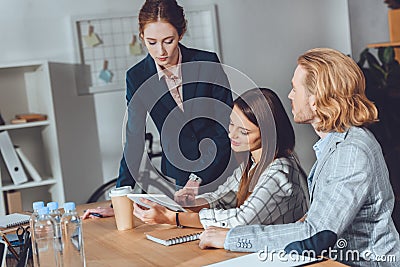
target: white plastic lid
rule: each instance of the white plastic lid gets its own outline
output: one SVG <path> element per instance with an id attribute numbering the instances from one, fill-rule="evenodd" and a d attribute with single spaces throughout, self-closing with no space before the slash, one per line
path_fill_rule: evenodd
<path id="1" fill-rule="evenodd" d="M 130 186 L 125 186 L 121 187 L 112 189 L 109 195 L 111 197 L 120 196 L 124 196 L 132 192 L 132 187 Z"/>

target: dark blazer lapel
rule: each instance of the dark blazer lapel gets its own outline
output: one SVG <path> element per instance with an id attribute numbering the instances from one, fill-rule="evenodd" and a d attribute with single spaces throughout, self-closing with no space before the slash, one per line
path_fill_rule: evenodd
<path id="1" fill-rule="evenodd" d="M 162 90 L 165 90 L 162 87 L 161 81 L 159 81 L 157 73 L 157 69 L 156 69 L 154 60 L 151 57 L 149 53 L 146 58 L 146 62 L 144 70 L 144 74 L 148 77 L 147 78 L 142 85 L 140 85 L 144 87 L 143 94 L 147 100 L 153 101 L 153 105 L 155 99 L 159 99 L 162 94 Z"/>
<path id="2" fill-rule="evenodd" d="M 337 144 L 342 142 L 347 132 L 342 133 L 334 132 L 333 135 L 324 149 L 323 155 L 321 159 L 318 161 L 312 181 L 312 183 L 310 193 L 310 202 L 312 201 L 314 189 L 315 189 L 316 182 L 319 178 L 322 169 L 326 162 L 334 151 L 336 150 L 337 146 Z"/>
<path id="3" fill-rule="evenodd" d="M 190 115 L 194 104 L 186 101 L 195 97 L 195 95 L 198 83 L 195 81 L 198 81 L 200 64 L 196 64 L 196 60 L 192 57 L 194 56 L 191 50 L 180 44 L 179 46 L 181 51 L 182 57 L 182 63 L 181 67 L 182 75 L 182 81 L 183 87 L 182 86 L 184 112 Z"/>
<path id="4" fill-rule="evenodd" d="M 147 62 L 145 71 L 148 75 L 150 81 L 146 82 L 147 85 L 145 89 L 146 92 L 143 92 L 145 95 L 150 97 L 145 100 L 148 101 L 152 101 L 153 108 L 157 101 L 161 99 L 162 100 L 158 102 L 165 107 L 168 112 L 178 106 L 175 101 L 172 97 L 170 93 L 167 85 L 164 79 L 159 80 L 154 60 L 149 56 L 146 60 Z M 179 111 L 172 113 L 179 119 L 183 119 L 183 113 Z"/>

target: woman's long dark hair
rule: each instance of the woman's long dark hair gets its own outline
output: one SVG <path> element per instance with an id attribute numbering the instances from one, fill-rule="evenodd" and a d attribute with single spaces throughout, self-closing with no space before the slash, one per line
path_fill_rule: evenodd
<path id="1" fill-rule="evenodd" d="M 275 158 L 292 156 L 294 152 L 295 140 L 294 130 L 282 103 L 277 95 L 271 89 L 263 88 L 256 88 L 247 91 L 240 96 L 234 101 L 234 105 L 242 111 L 246 118 L 260 129 L 262 152 L 260 161 L 250 174 L 250 169 L 252 165 L 251 154 L 248 152 L 248 157 L 245 161 L 245 167 L 243 171 L 237 196 L 237 207 L 243 204 L 249 194 L 250 181 L 254 178 L 258 179 L 268 166 Z"/>

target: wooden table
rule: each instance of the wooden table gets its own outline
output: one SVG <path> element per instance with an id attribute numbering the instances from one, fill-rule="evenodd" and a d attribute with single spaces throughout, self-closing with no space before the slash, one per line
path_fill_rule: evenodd
<path id="1" fill-rule="evenodd" d="M 171 246 L 167 247 L 146 239 L 144 233 L 156 229 L 167 227 L 162 225 L 148 225 L 144 224 L 135 218 L 135 229 L 124 231 L 117 231 L 114 216 L 108 218 L 83 220 L 84 243 L 87 267 L 118 266 L 118 267 L 129 266 L 201 266 L 245 255 L 244 253 L 231 252 L 223 249 L 209 249 L 203 250 L 198 247 L 199 241 L 195 241 Z M 98 203 L 82 205 L 78 207 L 79 214 L 83 214 L 83 210 L 91 207 L 104 206 L 108 206 L 109 202 Z M 337 262 L 326 260 L 309 266 L 346 266 Z"/>

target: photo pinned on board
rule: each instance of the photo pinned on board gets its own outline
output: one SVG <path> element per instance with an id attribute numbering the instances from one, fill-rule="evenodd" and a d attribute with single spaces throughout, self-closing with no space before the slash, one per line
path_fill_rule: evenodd
<path id="1" fill-rule="evenodd" d="M 113 75 L 113 74 L 108 68 L 108 60 L 104 60 L 103 65 L 103 67 L 99 74 L 99 78 L 105 82 L 108 83 L 110 83 L 112 79 Z"/>
<path id="2" fill-rule="evenodd" d="M 133 33 L 132 41 L 129 45 L 129 54 L 132 55 L 136 56 L 137 55 L 142 55 L 143 53 L 143 49 L 141 44 L 142 43 L 137 40 L 137 36 L 134 34 Z"/>
<path id="3" fill-rule="evenodd" d="M 83 36 L 83 39 L 87 47 L 94 47 L 98 45 L 102 44 L 102 42 L 98 35 L 94 32 L 94 26 L 89 24 L 88 31 L 88 35 Z"/>

